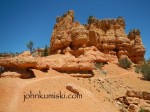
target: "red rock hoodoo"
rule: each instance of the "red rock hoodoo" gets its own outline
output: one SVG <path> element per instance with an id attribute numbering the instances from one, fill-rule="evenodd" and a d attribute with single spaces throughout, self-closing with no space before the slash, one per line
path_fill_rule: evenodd
<path id="1" fill-rule="evenodd" d="M 127 55 L 132 61 L 132 62 L 137 63 L 142 60 L 144 59 L 145 49 L 143 45 L 141 40 L 140 31 L 136 29 L 135 29 L 131 31 L 127 35 L 125 32 L 125 22 L 124 18 L 120 17 L 116 19 L 106 19 L 100 20 L 94 17 L 89 17 L 88 22 L 88 24 L 84 25 L 83 25 L 78 22 L 74 22 L 74 11 L 68 11 L 67 13 L 60 17 L 56 17 L 56 24 L 54 25 L 54 29 L 52 34 L 50 46 L 50 54 L 58 54 L 56 53 L 63 54 L 69 53 L 77 57 L 78 57 L 85 54 L 85 50 L 83 50 L 87 47 L 95 46 L 99 51 L 105 54 L 108 54 L 116 56 L 119 58 L 123 55 Z"/>

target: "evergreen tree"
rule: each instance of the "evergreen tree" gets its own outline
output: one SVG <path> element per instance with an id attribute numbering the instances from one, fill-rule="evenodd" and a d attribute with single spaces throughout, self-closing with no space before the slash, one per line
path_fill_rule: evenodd
<path id="1" fill-rule="evenodd" d="M 27 42 L 27 47 L 30 51 L 31 53 L 33 51 L 33 47 L 34 43 L 31 41 L 30 40 L 28 44 Z"/>
<path id="2" fill-rule="evenodd" d="M 43 56 L 48 56 L 48 49 L 47 44 L 44 49 L 44 53 Z"/>
<path id="3" fill-rule="evenodd" d="M 89 16 L 88 20 L 87 18 L 87 23 L 90 24 L 91 24 L 92 20 L 93 20 L 94 16 Z"/>

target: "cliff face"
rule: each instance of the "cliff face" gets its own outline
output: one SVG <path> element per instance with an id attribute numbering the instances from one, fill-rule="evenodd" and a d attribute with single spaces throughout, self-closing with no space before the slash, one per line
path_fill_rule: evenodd
<path id="1" fill-rule="evenodd" d="M 125 32 L 125 20 L 121 17 L 116 18 L 118 19 L 109 19 L 99 20 L 94 17 L 90 17 L 88 20 L 88 24 L 84 25 L 82 25 L 78 22 L 74 22 L 74 13 L 73 11 L 69 11 L 61 17 L 57 17 L 55 27 L 54 25 L 54 30 L 51 39 L 50 50 L 50 54 L 55 54 L 59 53 L 60 54 L 64 54 L 68 53 L 73 55 L 76 57 L 78 57 L 85 54 L 84 49 L 87 47 L 95 46 L 99 51 L 105 54 L 108 54 L 116 56 L 119 58 L 123 55 L 127 55 L 134 63 L 138 63 L 140 61 L 144 59 L 145 49 L 142 43 L 140 34 L 139 30 L 133 30 L 127 35 Z"/>

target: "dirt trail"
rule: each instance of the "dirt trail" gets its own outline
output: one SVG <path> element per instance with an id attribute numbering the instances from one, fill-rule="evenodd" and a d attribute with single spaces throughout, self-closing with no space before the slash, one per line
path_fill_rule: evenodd
<path id="1" fill-rule="evenodd" d="M 119 112 L 114 101 L 115 98 L 124 95 L 127 89 L 142 90 L 144 90 L 150 92 L 150 85 L 149 87 L 150 82 L 140 79 L 141 75 L 121 68 L 113 64 L 110 64 L 103 67 L 103 70 L 106 70 L 108 74 L 105 76 L 101 74 L 98 74 L 91 78 L 76 78 L 72 77 L 67 74 L 63 74 L 55 71 L 56 70 L 50 70 L 47 72 L 42 72 L 38 70 L 33 70 L 36 76 L 36 78 L 28 79 L 12 79 L 10 78 L 0 79 L 0 90 L 4 92 L 0 92 L 0 112 L 36 112 L 51 112 L 49 111 L 56 112 L 70 112 L 71 109 L 72 111 L 73 112 L 84 112 L 82 111 L 91 112 Z M 83 99 L 74 99 L 70 100 L 66 99 L 58 99 L 56 100 L 52 99 L 46 100 L 40 99 L 36 100 L 34 99 L 30 99 L 25 102 L 23 102 L 23 95 L 31 90 L 35 93 L 41 89 L 42 93 L 55 92 L 61 91 L 67 93 L 65 94 L 70 94 L 71 92 L 66 89 L 66 84 L 71 83 L 75 84 L 78 89 L 79 92 L 83 95 Z M 105 81 L 103 82 L 97 82 L 99 78 L 103 80 Z"/>

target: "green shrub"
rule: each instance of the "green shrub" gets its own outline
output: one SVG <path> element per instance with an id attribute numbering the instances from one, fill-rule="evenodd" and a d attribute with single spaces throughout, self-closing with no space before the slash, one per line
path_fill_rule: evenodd
<path id="1" fill-rule="evenodd" d="M 140 73 L 141 70 L 139 66 L 136 66 L 135 68 L 135 72 L 138 73 Z"/>
<path id="2" fill-rule="evenodd" d="M 0 67 L 0 74 L 4 73 L 5 72 L 5 68 L 1 66 Z"/>
<path id="3" fill-rule="evenodd" d="M 107 73 L 107 71 L 103 70 L 101 70 L 101 74 L 106 75 Z"/>
<path id="4" fill-rule="evenodd" d="M 105 65 L 102 63 L 96 62 L 95 65 L 96 69 L 99 69 Z"/>
<path id="5" fill-rule="evenodd" d="M 124 56 L 122 57 L 118 60 L 121 67 L 126 69 L 131 67 L 132 63 L 128 58 L 129 57 Z"/>
<path id="6" fill-rule="evenodd" d="M 144 112 L 146 111 L 142 108 L 140 108 L 139 112 Z"/>
<path id="7" fill-rule="evenodd" d="M 143 63 L 140 68 L 140 72 L 141 72 L 144 78 L 145 79 L 150 81 L 150 62 L 146 61 L 144 62 Z"/>
<path id="8" fill-rule="evenodd" d="M 135 67 L 135 72 L 137 73 L 141 73 L 142 74 L 144 79 L 150 81 L 150 59 L 145 61 L 144 61 L 140 64 Z"/>

